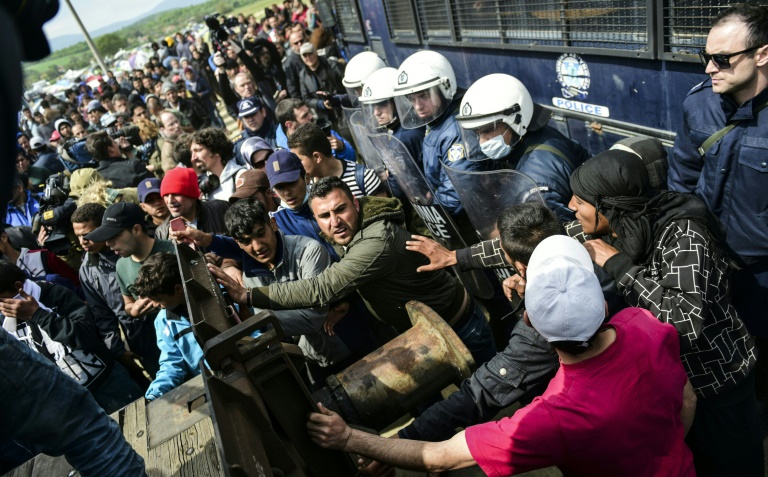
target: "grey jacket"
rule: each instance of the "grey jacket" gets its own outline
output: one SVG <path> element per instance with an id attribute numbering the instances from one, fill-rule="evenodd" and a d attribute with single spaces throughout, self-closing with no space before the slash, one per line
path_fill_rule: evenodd
<path id="1" fill-rule="evenodd" d="M 285 283 L 315 277 L 330 266 L 331 262 L 330 256 L 321 244 L 313 239 L 301 236 L 284 235 L 278 231 L 278 245 L 277 266 L 271 271 L 238 248 L 233 239 L 216 235 L 209 249 L 221 257 L 241 260 L 243 265 L 243 280 L 246 287 L 265 287 L 275 283 Z M 287 336 L 300 336 L 298 345 L 309 360 L 322 367 L 333 365 L 339 363 L 351 355 L 350 351 L 338 336 L 330 336 L 322 329 L 327 315 L 328 307 L 324 305 L 290 310 L 275 310 L 274 312 Z M 262 309 L 254 307 L 255 312 Z"/>

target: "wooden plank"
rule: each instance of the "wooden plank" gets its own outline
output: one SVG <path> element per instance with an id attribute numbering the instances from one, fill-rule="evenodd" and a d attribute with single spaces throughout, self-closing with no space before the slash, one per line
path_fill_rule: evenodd
<path id="1" fill-rule="evenodd" d="M 209 477 L 223 476 L 216 448 L 213 425 L 210 418 L 206 418 L 169 440 L 149 450 L 148 455 L 145 460 L 147 474 L 151 477 L 166 477 L 171 475 L 182 477 Z"/>
<path id="2" fill-rule="evenodd" d="M 149 448 L 155 447 L 172 438 L 202 420 L 210 417 L 210 406 L 206 401 L 204 386 L 201 374 L 160 397 L 147 405 L 147 423 Z"/>
<path id="3" fill-rule="evenodd" d="M 146 461 L 148 452 L 147 422 L 145 401 L 143 397 L 125 407 L 122 422 L 118 421 L 122 425 L 123 435 L 130 446 Z"/>
<path id="4" fill-rule="evenodd" d="M 34 465 L 32 469 L 31 477 L 67 477 L 74 470 L 65 459 L 63 456 L 59 457 L 52 457 L 44 454 L 40 454 L 34 458 Z"/>

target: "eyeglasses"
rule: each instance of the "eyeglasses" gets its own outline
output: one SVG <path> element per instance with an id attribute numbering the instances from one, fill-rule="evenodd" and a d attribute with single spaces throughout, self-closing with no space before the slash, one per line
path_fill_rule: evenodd
<path id="1" fill-rule="evenodd" d="M 702 51 L 699 54 L 702 63 L 706 68 L 711 60 L 718 69 L 729 69 L 731 66 L 729 59 L 740 54 L 748 53 L 760 48 L 760 45 L 737 52 L 728 54 L 708 54 Z"/>
<path id="2" fill-rule="evenodd" d="M 294 45 L 302 45 L 304 42 L 304 40 L 298 40 L 292 43 Z"/>

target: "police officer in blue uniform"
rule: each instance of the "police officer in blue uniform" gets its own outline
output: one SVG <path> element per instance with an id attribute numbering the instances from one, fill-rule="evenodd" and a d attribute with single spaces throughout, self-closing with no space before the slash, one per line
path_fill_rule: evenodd
<path id="1" fill-rule="evenodd" d="M 242 158 L 240 149 L 243 142 L 250 137 L 261 137 L 272 149 L 277 149 L 277 144 L 276 135 L 277 125 L 271 119 L 263 103 L 256 97 L 245 98 L 237 102 L 238 113 L 238 117 L 243 123 L 244 129 L 239 135 L 234 138 L 234 152 L 237 163 L 245 166 L 248 162 L 248 158 Z"/>
<path id="2" fill-rule="evenodd" d="M 590 156 L 588 152 L 579 144 L 567 138 L 554 128 L 547 125 L 551 113 L 533 102 L 527 88 L 517 79 L 507 74 L 491 74 L 476 81 L 467 91 L 463 98 L 457 119 L 463 130 L 465 143 L 479 143 L 482 154 L 495 161 L 495 169 L 514 169 L 529 176 L 539 187 L 540 192 L 548 207 L 564 222 L 574 220 L 573 212 L 567 208 L 572 195 L 569 179 L 573 171 Z"/>

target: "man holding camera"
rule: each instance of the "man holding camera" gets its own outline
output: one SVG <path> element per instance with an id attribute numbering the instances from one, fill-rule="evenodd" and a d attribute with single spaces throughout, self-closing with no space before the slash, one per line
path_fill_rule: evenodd
<path id="1" fill-rule="evenodd" d="M 102 131 L 89 135 L 86 141 L 86 149 L 98 163 L 96 170 L 106 179 L 112 182 L 112 187 L 117 188 L 136 187 L 142 180 L 154 177 L 152 173 L 147 170 L 144 163 L 135 159 L 127 159 L 123 157 L 118 143 L 107 133 Z"/>

